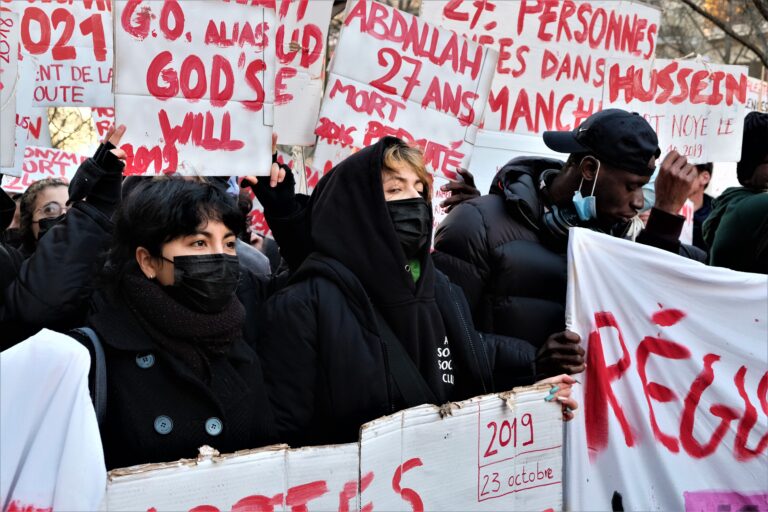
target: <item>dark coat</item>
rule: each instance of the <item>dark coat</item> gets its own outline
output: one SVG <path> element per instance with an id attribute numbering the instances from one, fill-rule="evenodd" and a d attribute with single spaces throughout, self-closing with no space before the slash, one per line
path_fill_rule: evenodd
<path id="1" fill-rule="evenodd" d="M 39 240 L 36 251 L 21 264 L 16 277 L 2 292 L 3 300 L 0 306 L 0 348 L 5 349 L 33 335 L 43 327 L 63 332 L 69 329 L 83 325 L 88 308 L 88 299 L 94 290 L 94 279 L 103 266 L 107 248 L 111 239 L 112 225 L 110 219 L 98 209 L 86 202 L 77 202 L 68 212 L 63 221 L 52 228 Z"/>
<path id="2" fill-rule="evenodd" d="M 314 192 L 307 211 L 314 251 L 292 278 L 292 284 L 274 296 L 267 304 L 265 329 L 259 345 L 280 439 L 296 445 L 355 441 L 360 424 L 417 403 L 407 403 L 394 386 L 374 306 L 392 330 L 438 403 L 465 398 L 492 391 L 492 370 L 503 367 L 511 378 L 530 375 L 533 353 L 526 347 L 497 352 L 493 340 L 481 337 L 474 329 L 462 293 L 434 268 L 426 243 L 419 257 L 420 278 L 415 282 L 407 261 L 386 206 L 381 178 L 383 152 L 394 139 L 386 138 L 343 161 L 321 180 Z"/>
<path id="3" fill-rule="evenodd" d="M 540 187 L 541 174 L 548 169 L 562 169 L 564 162 L 546 158 L 520 157 L 508 162 L 495 177 L 489 194 L 460 204 L 446 218 L 435 233 L 435 265 L 464 290 L 478 330 L 500 334 L 540 347 L 550 335 L 564 330 L 567 280 L 567 243 L 553 243 L 546 235 L 543 219 L 546 203 Z M 680 244 L 678 239 L 684 221 L 682 217 L 654 209 L 646 229 L 639 234 L 636 241 L 703 261 L 707 254 L 695 248 Z"/>
<path id="4" fill-rule="evenodd" d="M 264 385 L 261 363 L 252 345 L 254 340 L 235 342 L 226 356 L 211 359 L 211 380 L 207 383 L 199 378 L 182 362 L 167 352 L 148 336 L 117 292 L 98 291 L 94 296 L 93 307 L 88 323 L 98 334 L 105 351 L 107 382 L 107 404 L 105 420 L 101 427 L 102 440 L 108 469 L 152 462 L 163 462 L 196 457 L 198 447 L 208 444 L 223 453 L 263 446 L 275 442 L 272 414 Z"/>

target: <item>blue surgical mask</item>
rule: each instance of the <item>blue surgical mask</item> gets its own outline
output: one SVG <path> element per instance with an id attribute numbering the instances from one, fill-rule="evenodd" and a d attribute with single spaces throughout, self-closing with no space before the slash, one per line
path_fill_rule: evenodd
<path id="1" fill-rule="evenodd" d="M 581 188 L 583 184 L 584 178 L 582 178 L 578 190 L 574 193 L 573 202 L 575 208 L 580 220 L 583 222 L 587 222 L 597 217 L 596 198 L 594 194 L 597 180 L 600 169 L 600 162 L 597 160 L 598 167 L 595 176 L 591 193 L 589 197 L 583 197 L 581 193 Z"/>

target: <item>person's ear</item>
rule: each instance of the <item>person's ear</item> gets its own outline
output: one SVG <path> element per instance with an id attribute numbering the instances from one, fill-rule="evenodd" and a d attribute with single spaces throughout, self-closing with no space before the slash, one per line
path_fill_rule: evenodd
<path id="1" fill-rule="evenodd" d="M 582 159 L 579 165 L 579 172 L 582 178 L 586 181 L 594 181 L 599 167 L 599 163 L 595 158 L 591 157 L 586 157 Z"/>
<path id="2" fill-rule="evenodd" d="M 711 174 L 707 171 L 703 171 L 700 176 L 701 181 L 704 189 L 705 188 L 709 185 L 709 184 L 711 180 Z"/>
<path id="3" fill-rule="evenodd" d="M 135 254 L 137 262 L 143 274 L 149 279 L 156 279 L 160 269 L 159 267 L 162 263 L 152 256 L 146 248 L 142 247 L 138 247 Z"/>

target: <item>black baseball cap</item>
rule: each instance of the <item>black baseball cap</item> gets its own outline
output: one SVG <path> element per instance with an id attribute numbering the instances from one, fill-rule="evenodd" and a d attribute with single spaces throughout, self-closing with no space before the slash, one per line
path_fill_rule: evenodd
<path id="1" fill-rule="evenodd" d="M 655 169 L 648 167 L 652 157 L 658 158 L 661 154 L 656 133 L 650 125 L 642 116 L 619 109 L 606 109 L 592 115 L 573 131 L 544 131 L 543 136 L 545 144 L 551 149 L 557 152 L 570 154 L 575 153 L 591 153 L 601 160 L 616 168 L 644 176 L 651 176 Z"/>

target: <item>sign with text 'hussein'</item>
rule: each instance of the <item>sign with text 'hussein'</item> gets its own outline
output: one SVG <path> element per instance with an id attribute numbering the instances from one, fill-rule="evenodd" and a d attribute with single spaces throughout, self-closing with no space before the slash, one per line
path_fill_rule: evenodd
<path id="1" fill-rule="evenodd" d="M 360 148 L 370 145 L 386 135 L 395 136 L 419 146 L 423 149 L 428 170 L 454 179 L 456 166 L 468 166 L 477 129 L 482 119 L 497 58 L 496 52 L 408 14 L 370 0 L 348 1 L 346 16 L 332 64 L 316 131 L 320 143 L 342 148 Z M 316 153 L 314 165 L 321 170 L 339 160 L 319 161 Z M 338 151 L 317 149 L 321 155 L 342 154 Z"/>
<path id="2" fill-rule="evenodd" d="M 184 510 L 202 512 L 261 510 L 321 511 L 422 510 L 482 511 L 558 510 L 562 508 L 562 430 L 561 407 L 544 401 L 550 386 L 540 386 L 480 397 L 443 407 L 419 406 L 363 425 L 359 442 L 345 445 L 291 449 L 279 446 L 238 454 L 111 472 L 103 509 L 107 511 L 149 510 L 160 512 Z"/>
<path id="3" fill-rule="evenodd" d="M 619 108 L 639 113 L 645 117 L 657 133 L 663 155 L 675 149 L 694 163 L 715 162 L 735 162 L 740 159 L 743 127 L 748 91 L 747 67 L 743 66 L 730 66 L 691 61 L 656 59 L 651 69 L 625 62 L 609 62 L 606 70 L 607 78 L 603 101 L 605 108 Z"/>
<path id="4" fill-rule="evenodd" d="M 112 105 L 112 83 L 113 41 L 111 7 L 111 0 L 77 0 L 61 1 L 39 0 L 0 0 L 0 6 L 7 6 L 19 15 L 21 48 L 23 57 L 34 56 L 37 62 L 36 79 L 32 95 L 35 106 L 73 106 L 80 107 Z"/>
<path id="5" fill-rule="evenodd" d="M 210 175 L 268 174 L 271 164 L 271 139 L 273 120 L 275 49 L 274 41 L 275 11 L 256 4 L 223 0 L 202 0 L 182 2 L 175 0 L 116 0 L 115 5 L 115 109 L 117 122 L 128 126 L 123 147 L 128 155 L 126 174 L 180 173 Z"/>

